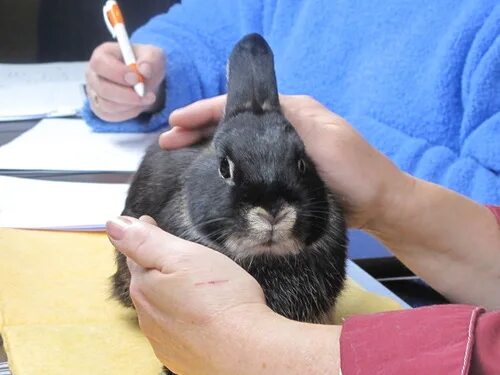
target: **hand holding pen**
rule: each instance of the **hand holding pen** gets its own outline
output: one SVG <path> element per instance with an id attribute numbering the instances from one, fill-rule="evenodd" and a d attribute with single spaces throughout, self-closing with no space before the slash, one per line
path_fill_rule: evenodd
<path id="1" fill-rule="evenodd" d="M 115 1 L 108 1 L 104 9 L 106 23 L 113 31 L 112 35 L 116 35 L 118 43 L 105 43 L 97 47 L 93 52 L 86 75 L 87 92 L 92 110 L 98 116 L 105 121 L 114 122 L 123 121 L 137 117 L 141 113 L 153 110 L 156 105 L 161 84 L 165 77 L 165 58 L 162 49 L 149 45 L 130 45 L 121 13 Z M 111 5 L 111 12 L 108 16 L 107 10 Z M 144 92 L 143 96 L 139 95 Z"/>

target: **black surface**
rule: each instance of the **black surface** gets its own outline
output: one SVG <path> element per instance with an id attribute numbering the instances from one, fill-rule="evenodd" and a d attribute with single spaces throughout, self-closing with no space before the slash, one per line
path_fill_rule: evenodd
<path id="1" fill-rule="evenodd" d="M 447 299 L 434 290 L 426 283 L 418 277 L 400 261 L 394 257 L 385 257 L 381 258 L 375 258 L 355 259 L 354 262 L 379 281 L 386 287 L 410 305 L 410 306 L 415 307 L 437 304 L 444 304 L 448 303 Z"/>
<path id="2" fill-rule="evenodd" d="M 354 259 L 355 263 L 357 264 L 371 275 L 377 279 L 381 278 L 402 277 L 414 276 L 413 272 L 406 267 L 401 261 L 394 257 L 383 257 L 379 258 L 374 258 Z"/>

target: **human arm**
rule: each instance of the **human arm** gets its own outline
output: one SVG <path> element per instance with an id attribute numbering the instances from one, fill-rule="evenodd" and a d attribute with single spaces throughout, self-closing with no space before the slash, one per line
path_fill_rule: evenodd
<path id="1" fill-rule="evenodd" d="M 285 374 L 336 374 L 339 367 L 339 353 L 338 344 L 340 326 L 322 326 L 291 321 L 271 311 L 265 304 L 263 292 L 257 281 L 226 256 L 210 249 L 172 236 L 154 226 L 133 218 L 120 218 L 108 223 L 107 227 L 112 243 L 130 259 L 131 279 L 130 292 L 138 313 L 141 328 L 149 339 L 158 358 L 174 372 L 190 374 Z"/>
<path id="2" fill-rule="evenodd" d="M 331 188 L 347 196 L 348 204 L 351 208 L 351 223 L 377 237 L 408 267 L 451 301 L 481 305 L 490 308 L 500 308 L 500 295 L 497 291 L 500 284 L 500 229 L 494 215 L 485 207 L 448 189 L 403 173 L 388 159 L 369 145 L 345 120 L 333 114 L 310 98 L 292 98 L 284 100 L 284 111 L 304 141 L 308 152 Z"/>
<path id="3" fill-rule="evenodd" d="M 500 309 L 500 296 L 498 292 L 500 285 L 500 227 L 495 217 L 489 209 L 463 196 L 434 184 L 422 180 L 414 179 L 414 185 L 400 201 L 391 203 L 396 209 L 387 211 L 384 219 L 373 222 L 366 230 L 378 238 L 405 264 L 435 289 L 452 301 L 485 306 L 490 309 Z"/>
<path id="4" fill-rule="evenodd" d="M 500 231 L 493 215 L 487 208 L 445 188 L 410 176 L 402 172 L 387 158 L 368 144 L 345 120 L 329 111 L 314 99 L 306 97 L 282 96 L 280 99 L 283 111 L 304 141 L 308 153 L 315 163 L 320 174 L 328 185 L 343 196 L 348 212 L 349 226 L 363 229 L 375 235 L 383 242 L 411 269 L 437 290 L 452 300 L 458 302 L 479 304 L 491 308 L 500 306 L 500 296 L 497 292 L 500 278 Z M 170 119 L 175 128 L 160 137 L 161 146 L 171 148 L 180 147 L 205 135 L 220 118 L 224 104 L 224 96 L 199 102 L 173 113 Z"/>
<path id="5" fill-rule="evenodd" d="M 225 64 L 231 48 L 241 35 L 253 31 L 262 31 L 262 14 L 264 5 L 261 1 L 246 2 L 242 0 L 234 1 L 222 0 L 212 1 L 209 7 L 202 0 L 188 0 L 179 5 L 174 5 L 169 12 L 155 17 L 137 31 L 131 38 L 133 43 L 141 45 L 152 45 L 161 49 L 166 63 L 164 93 L 164 103 L 160 103 L 155 113 L 145 113 L 134 117 L 135 112 L 128 113 L 124 116 L 115 117 L 118 122 L 110 123 L 95 116 L 87 102 L 82 115 L 95 131 L 124 131 L 131 132 L 152 131 L 166 126 L 169 113 L 174 109 L 204 97 L 216 95 L 225 91 Z M 129 95 L 133 94 L 132 86 L 128 83 Z M 123 84 L 123 74 L 116 79 Z M 121 70 L 127 69 L 122 63 Z"/>
<path id="6" fill-rule="evenodd" d="M 380 370 L 382 374 L 426 373 L 497 374 L 499 369 L 497 359 L 500 352 L 500 312 L 484 313 L 483 309 L 474 306 L 446 305 L 353 317 L 346 319 L 342 327 L 300 323 L 278 316 L 264 305 L 262 290 L 253 278 L 227 257 L 210 249 L 174 237 L 147 223 L 153 219 L 142 217 L 141 221 L 130 218 L 121 218 L 107 224 L 108 233 L 115 247 L 130 258 L 129 265 L 132 277 L 131 293 L 138 315 L 141 328 L 149 340 L 158 358 L 171 369 L 178 373 L 197 374 L 282 374 L 337 374 L 340 361 L 343 375 L 372 375 Z"/>

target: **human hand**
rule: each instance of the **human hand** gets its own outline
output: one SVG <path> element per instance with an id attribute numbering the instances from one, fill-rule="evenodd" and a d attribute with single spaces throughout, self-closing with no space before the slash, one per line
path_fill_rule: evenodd
<path id="1" fill-rule="evenodd" d="M 413 179 L 399 170 L 390 160 L 371 146 L 346 120 L 332 112 L 311 97 L 303 96 L 289 96 L 281 95 L 280 100 L 283 113 L 295 128 L 304 143 L 308 154 L 315 164 L 319 174 L 328 186 L 343 198 L 349 226 L 377 231 L 379 226 L 392 220 L 394 211 L 408 195 L 412 188 Z M 160 144 L 163 148 L 172 149 L 187 146 L 212 133 L 223 114 L 226 96 L 219 96 L 214 98 L 199 101 L 172 113 L 170 119 L 172 129 L 161 135 Z"/>
<path id="2" fill-rule="evenodd" d="M 137 75 L 123 62 L 118 43 L 102 43 L 95 49 L 90 60 L 86 75 L 86 86 L 91 108 L 96 115 L 105 121 L 114 122 L 123 121 L 136 117 L 141 113 L 153 110 L 158 104 L 159 92 L 161 84 L 165 77 L 165 59 L 162 49 L 149 45 L 133 45 L 137 61 L 138 69 L 145 79 L 145 94 L 142 98 L 134 91 L 133 87 L 138 81 Z"/>
<path id="3" fill-rule="evenodd" d="M 107 228 L 110 239 L 116 249 L 127 256 L 131 273 L 130 294 L 136 308 L 141 328 L 150 341 L 158 358 L 169 368 L 176 373 L 221 373 L 221 367 L 228 366 L 228 340 L 231 335 L 241 338 L 232 331 L 241 327 L 235 327 L 234 319 L 252 324 L 266 314 L 274 314 L 265 304 L 263 292 L 258 282 L 234 262 L 222 254 L 206 247 L 183 240 L 165 232 L 150 223 L 154 223 L 151 218 L 144 217 L 139 220 L 127 217 L 124 217 L 108 222 Z"/>

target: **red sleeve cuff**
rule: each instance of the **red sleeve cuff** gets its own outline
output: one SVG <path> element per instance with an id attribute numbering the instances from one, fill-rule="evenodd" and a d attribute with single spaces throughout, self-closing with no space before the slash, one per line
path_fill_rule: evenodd
<path id="1" fill-rule="evenodd" d="M 487 375 L 500 374 L 500 311 L 496 311 L 483 314 L 479 320 L 475 332 L 475 339 L 471 373 L 475 375 L 478 374 Z"/>
<path id="2" fill-rule="evenodd" d="M 471 361 L 476 325 L 479 316 L 485 311 L 481 308 L 463 305 L 440 305 L 408 310 L 353 317 L 349 318 L 344 322 L 340 341 L 342 375 L 368 375 L 445 374 L 468 374 Z"/>

